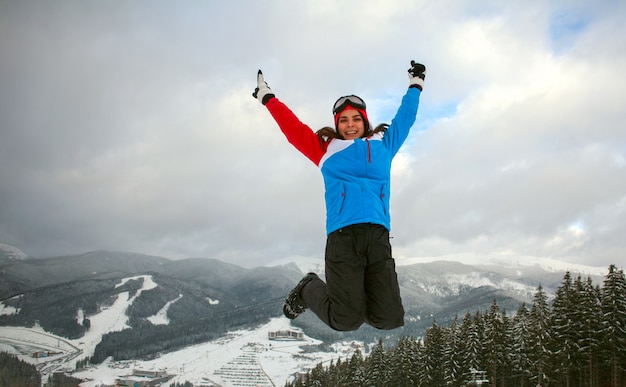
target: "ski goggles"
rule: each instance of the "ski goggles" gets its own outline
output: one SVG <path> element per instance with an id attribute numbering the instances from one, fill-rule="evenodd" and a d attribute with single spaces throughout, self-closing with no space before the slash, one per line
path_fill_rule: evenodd
<path id="1" fill-rule="evenodd" d="M 365 102 L 359 97 L 355 95 L 350 95 L 348 96 L 340 97 L 335 103 L 333 107 L 333 114 L 335 115 L 342 111 L 349 105 L 355 108 L 365 110 L 366 106 Z"/>

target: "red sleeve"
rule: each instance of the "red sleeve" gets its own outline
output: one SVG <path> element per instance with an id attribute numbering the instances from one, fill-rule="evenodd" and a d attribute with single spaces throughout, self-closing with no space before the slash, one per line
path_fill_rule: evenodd
<path id="1" fill-rule="evenodd" d="M 325 146 L 320 143 L 317 136 L 310 127 L 300 121 L 294 113 L 283 103 L 276 98 L 273 98 L 265 105 L 287 139 L 292 145 L 308 158 L 316 165 L 318 165 L 325 152 Z"/>

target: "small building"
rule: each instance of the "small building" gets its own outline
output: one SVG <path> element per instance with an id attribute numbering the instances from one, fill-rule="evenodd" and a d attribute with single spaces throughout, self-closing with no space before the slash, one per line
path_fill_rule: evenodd
<path id="1" fill-rule="evenodd" d="M 147 370 L 133 369 L 133 376 L 141 377 L 152 378 L 162 377 L 166 375 L 166 372 L 161 370 L 157 371 L 158 370 Z"/>
<path id="2" fill-rule="evenodd" d="M 116 386 L 121 387 L 153 387 L 160 386 L 167 381 L 172 378 L 172 375 L 169 375 L 164 371 L 141 370 L 135 369 L 131 375 L 116 379 Z"/>
<path id="3" fill-rule="evenodd" d="M 304 340 L 304 334 L 301 330 L 293 329 L 283 329 L 285 330 L 269 331 L 268 334 L 268 340 Z"/>
<path id="4" fill-rule="evenodd" d="M 32 354 L 33 359 L 34 358 L 42 358 L 56 355 L 61 354 L 61 352 L 51 351 L 37 351 Z"/>

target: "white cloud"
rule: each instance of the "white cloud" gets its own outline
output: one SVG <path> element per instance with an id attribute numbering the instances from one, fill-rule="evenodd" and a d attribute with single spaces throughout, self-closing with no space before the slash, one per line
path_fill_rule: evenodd
<path id="1" fill-rule="evenodd" d="M 415 129 L 393 163 L 392 202 L 394 251 L 401 256 L 508 253 L 551 257 L 601 265 L 624 262 L 626 146 L 625 123 L 626 80 L 620 75 L 626 63 L 626 34 L 623 26 L 624 4 L 612 1 L 535 3 L 468 2 L 305 1 L 297 12 L 284 2 L 176 3 L 154 2 L 120 6 L 107 3 L 28 4 L 14 3 L 0 5 L 0 49 L 5 54 L 0 61 L 0 202 L 0 242 L 12 244 L 37 257 L 102 248 L 145 252 L 175 257 L 196 256 L 216 257 L 251 266 L 298 255 L 323 257 L 324 235 L 323 183 L 318 169 L 288 144 L 265 109 L 251 97 L 257 69 L 262 67 L 271 88 L 314 130 L 333 123 L 329 107 L 338 96 L 354 93 L 365 98 L 372 122 L 390 122 L 407 84 L 406 71 L 411 58 L 425 63 L 429 69 Z"/>

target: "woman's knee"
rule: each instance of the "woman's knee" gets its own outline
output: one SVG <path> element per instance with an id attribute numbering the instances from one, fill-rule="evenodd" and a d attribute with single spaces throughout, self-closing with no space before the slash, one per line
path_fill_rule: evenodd
<path id="1" fill-rule="evenodd" d="M 398 328 L 404 325 L 404 312 L 400 313 L 401 314 L 390 315 L 382 317 L 376 316 L 371 316 L 368 318 L 367 323 L 375 328 L 383 330 L 389 330 L 393 329 Z"/>
<path id="2" fill-rule="evenodd" d="M 353 331 L 358 329 L 365 321 L 364 317 L 355 315 L 351 316 L 334 316 L 331 320 L 329 326 L 335 330 L 340 331 Z"/>

